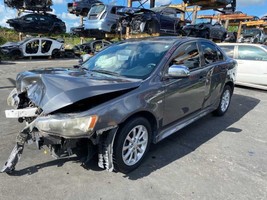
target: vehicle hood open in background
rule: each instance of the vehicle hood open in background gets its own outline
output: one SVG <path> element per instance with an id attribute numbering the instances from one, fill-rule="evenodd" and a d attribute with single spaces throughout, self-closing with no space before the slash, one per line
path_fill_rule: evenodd
<path id="1" fill-rule="evenodd" d="M 35 70 L 23 72 L 17 75 L 17 89 L 19 93 L 26 91 L 29 99 L 38 106 L 47 114 L 72 104 L 81 100 L 95 96 L 106 94 L 114 92 L 132 89 L 136 88 L 140 85 L 141 81 L 137 79 L 128 79 L 121 77 L 112 76 L 104 75 L 88 71 L 89 72 L 78 69 L 69 69 L 59 68 L 53 69 L 48 68 L 48 69 Z"/>

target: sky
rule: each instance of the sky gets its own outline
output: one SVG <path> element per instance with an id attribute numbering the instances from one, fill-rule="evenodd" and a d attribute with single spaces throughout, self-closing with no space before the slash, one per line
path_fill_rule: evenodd
<path id="1" fill-rule="evenodd" d="M 267 0 L 237 0 L 237 11 L 241 11 L 249 15 L 261 17 L 267 15 Z M 75 15 L 68 13 L 67 8 L 67 3 L 69 3 L 73 1 L 71 0 L 53 0 L 52 13 L 55 14 L 66 23 L 67 29 L 68 30 L 72 27 L 79 26 L 80 18 L 75 16 Z M 4 0 L 0 0 L 0 26 L 6 27 L 10 27 L 6 23 L 7 19 L 15 18 L 17 15 L 17 11 L 14 9 L 8 7 L 4 5 Z M 164 5 L 169 4 L 179 4 L 183 1 L 181 0 L 156 0 L 156 6 Z M 127 5 L 127 0 L 101 0 L 105 3 L 120 5 Z M 200 14 L 216 14 L 216 12 L 211 10 L 209 11 L 202 11 L 198 13 Z M 137 7 L 139 4 L 138 2 L 134 2 L 133 5 Z M 145 7 L 149 8 L 149 2 L 148 4 L 147 2 Z"/>

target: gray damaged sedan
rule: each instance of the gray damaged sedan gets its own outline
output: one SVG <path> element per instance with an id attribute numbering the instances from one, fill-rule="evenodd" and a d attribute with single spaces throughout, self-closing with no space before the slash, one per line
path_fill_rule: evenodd
<path id="1" fill-rule="evenodd" d="M 81 65 L 79 69 L 54 68 L 26 71 L 18 74 L 16 81 L 16 87 L 10 94 L 7 101 L 14 109 L 5 111 L 7 118 L 18 118 L 18 122 L 26 122 L 26 127 L 18 133 L 16 144 L 1 172 L 11 173 L 14 169 L 23 152 L 24 144 L 34 141 L 39 148 L 47 146 L 53 156 L 58 157 L 68 156 L 72 154 L 78 154 L 81 149 L 87 151 L 86 164 L 96 152 L 98 156 L 98 166 L 110 171 L 115 170 L 125 173 L 132 171 L 139 166 L 147 153 L 151 143 L 156 143 L 211 112 L 220 116 L 224 115 L 229 107 L 234 88 L 236 68 L 236 61 L 226 56 L 220 48 L 212 42 L 203 38 L 171 37 L 156 37 L 152 38 L 128 40 L 114 44 L 100 52 Z"/>

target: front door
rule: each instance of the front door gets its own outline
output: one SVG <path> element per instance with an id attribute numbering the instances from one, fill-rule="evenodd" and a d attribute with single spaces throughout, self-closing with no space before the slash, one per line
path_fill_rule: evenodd
<path id="1" fill-rule="evenodd" d="M 170 124 L 175 121 L 195 112 L 199 111 L 202 107 L 205 95 L 205 86 L 206 76 L 207 75 L 203 74 L 203 69 L 201 68 L 199 48 L 196 42 L 191 42 L 182 45 L 178 48 L 174 54 L 169 66 L 174 65 L 182 65 L 188 67 L 190 71 L 190 76 L 185 78 L 175 79 L 170 78 L 162 82 L 166 89 L 165 93 L 164 108 L 163 126 Z"/>

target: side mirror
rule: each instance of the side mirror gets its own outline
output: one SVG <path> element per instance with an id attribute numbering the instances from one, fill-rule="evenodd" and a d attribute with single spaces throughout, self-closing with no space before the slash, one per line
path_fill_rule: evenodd
<path id="1" fill-rule="evenodd" d="M 174 78 L 182 78 L 189 77 L 190 73 L 189 68 L 185 66 L 181 65 L 171 65 L 168 70 L 168 76 Z"/>

